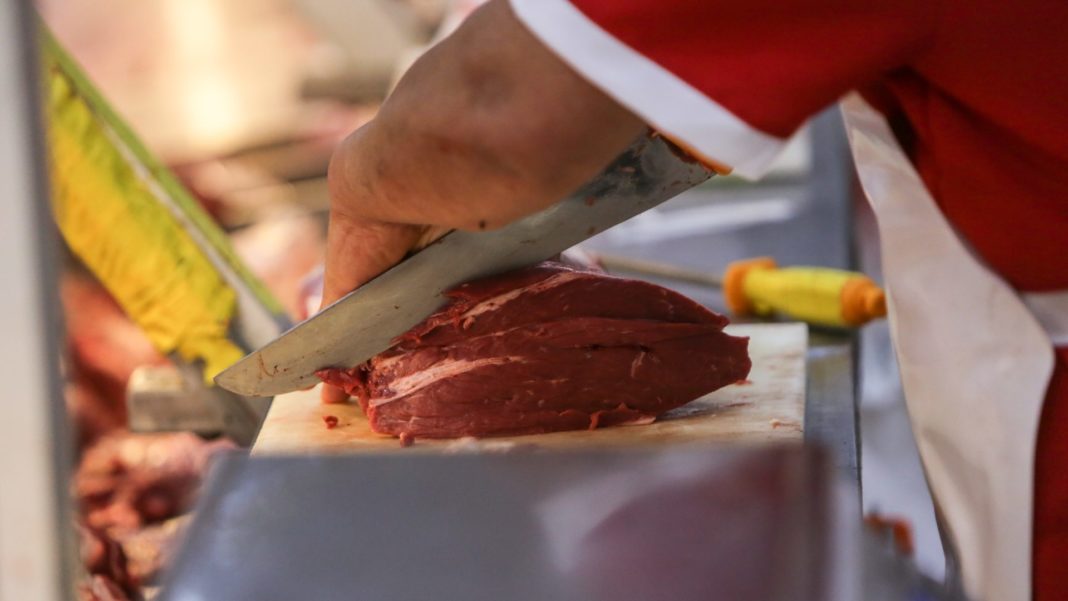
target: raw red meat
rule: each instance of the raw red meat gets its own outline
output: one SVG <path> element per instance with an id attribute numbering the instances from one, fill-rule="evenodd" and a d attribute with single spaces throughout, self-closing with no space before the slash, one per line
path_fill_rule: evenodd
<path id="1" fill-rule="evenodd" d="M 78 589 L 78 593 L 80 601 L 128 601 L 129 597 L 119 585 L 114 581 L 105 576 L 98 575 L 94 575 L 79 584 Z"/>
<path id="2" fill-rule="evenodd" d="M 152 434 L 114 433 L 102 439 L 84 453 L 74 478 L 74 492 L 89 527 L 106 531 L 134 529 L 179 515 L 191 507 L 204 471 L 213 454 L 234 448 L 228 440 L 206 442 L 190 433 Z"/>
<path id="3" fill-rule="evenodd" d="M 61 290 L 67 336 L 68 360 L 65 365 L 67 378 L 66 403 L 76 428 L 78 448 L 83 449 L 108 433 L 126 425 L 125 390 L 130 376 L 137 367 L 165 362 L 140 329 L 130 320 L 104 288 L 86 273 L 72 269 L 62 275 Z"/>
<path id="4" fill-rule="evenodd" d="M 186 514 L 134 531 L 121 533 L 117 541 L 121 546 L 126 558 L 126 567 L 130 581 L 139 585 L 150 583 L 157 583 L 163 569 L 169 562 L 177 547 L 182 530 L 192 518 L 192 514 Z"/>
<path id="5" fill-rule="evenodd" d="M 747 339 L 724 334 L 727 319 L 674 292 L 649 283 L 619 278 L 549 262 L 500 276 L 465 284 L 447 293 L 452 302 L 398 339 L 393 347 L 356 368 L 322 370 L 320 378 L 356 396 L 377 433 L 432 438 L 526 434 L 651 422 L 660 414 L 748 376 Z"/>
<path id="6" fill-rule="evenodd" d="M 121 545 L 110 537 L 103 531 L 95 530 L 81 524 L 75 524 L 80 540 L 80 553 L 83 564 L 89 574 L 100 575 L 115 583 L 128 583 L 130 580 L 127 568 L 127 557 Z"/>

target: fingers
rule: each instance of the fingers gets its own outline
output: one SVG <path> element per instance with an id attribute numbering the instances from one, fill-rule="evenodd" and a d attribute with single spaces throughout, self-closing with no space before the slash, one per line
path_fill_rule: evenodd
<path id="1" fill-rule="evenodd" d="M 373 222 L 350 217 L 333 210 L 329 220 L 322 307 L 327 306 L 386 270 L 398 262 L 416 245 L 426 228 L 419 226 Z"/>
<path id="2" fill-rule="evenodd" d="M 343 389 L 326 384 L 325 383 L 321 389 L 320 397 L 323 404 L 338 404 L 348 402 L 349 396 Z"/>
<path id="3" fill-rule="evenodd" d="M 353 133 L 336 149 L 328 170 L 328 181 L 331 205 L 328 229 L 322 307 L 327 306 L 397 263 L 411 250 L 428 231 L 426 227 L 393 222 L 403 220 L 382 218 L 380 207 L 388 204 L 379 184 L 381 174 L 368 166 L 381 164 L 380 146 L 367 141 L 374 137 L 375 123 L 371 122 Z"/>
<path id="4" fill-rule="evenodd" d="M 367 222 L 332 213 L 328 230 L 327 253 L 321 309 L 327 306 L 384 271 L 402 259 L 407 252 L 416 245 L 425 228 L 413 226 Z M 350 396 L 339 388 L 324 384 L 320 394 L 322 402 L 329 404 L 346 402 Z"/>
<path id="5" fill-rule="evenodd" d="M 331 211 L 329 220 L 321 308 L 326 307 L 397 263 L 411 250 L 431 235 L 431 229 L 422 226 L 387 223 L 359 216 L 360 209 L 377 200 L 373 188 L 365 185 L 353 185 L 353 181 L 362 183 L 358 167 L 371 158 L 349 162 L 362 156 L 355 150 L 363 132 L 359 131 L 348 138 L 335 155 L 330 171 Z M 324 384 L 321 390 L 321 400 L 325 403 L 342 403 L 348 400 L 349 395 L 339 388 Z"/>

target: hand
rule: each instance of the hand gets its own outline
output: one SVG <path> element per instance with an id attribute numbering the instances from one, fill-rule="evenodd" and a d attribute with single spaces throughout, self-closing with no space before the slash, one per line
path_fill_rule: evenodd
<path id="1" fill-rule="evenodd" d="M 385 223 L 367 220 L 332 211 L 329 224 L 322 304 L 320 310 L 372 279 L 398 262 L 409 252 L 421 246 L 420 242 L 431 229 L 427 226 Z"/>
<path id="2" fill-rule="evenodd" d="M 506 0 L 491 0 L 471 16 L 454 34 L 430 50 L 411 67 L 375 119 L 349 136 L 336 151 L 329 167 L 330 211 L 323 305 L 330 304 L 403 259 L 406 254 L 453 229 L 483 230 L 498 227 L 545 208 L 569 194 L 609 164 L 647 127 L 641 120 L 572 71 L 518 21 Z M 324 392 L 324 399 L 338 399 L 338 392 Z"/>
<path id="3" fill-rule="evenodd" d="M 370 222 L 338 214 L 331 217 L 328 231 L 326 268 L 324 276 L 323 296 L 320 310 L 372 279 L 398 262 L 409 252 L 421 248 L 447 231 L 441 228 Z M 340 389 L 325 384 L 320 397 L 324 403 L 341 403 L 347 401 L 348 395 Z"/>
<path id="4" fill-rule="evenodd" d="M 321 310 L 390 268 L 411 251 L 421 248 L 446 232 L 448 228 L 386 222 L 365 218 L 351 212 L 350 206 L 361 204 L 355 197 L 360 191 L 350 188 L 351 177 L 337 177 L 336 158 L 347 156 L 346 151 L 361 132 L 355 132 L 335 155 L 335 161 L 331 163 L 330 178 L 331 207 L 329 220 Z M 321 391 L 321 401 L 326 404 L 347 402 L 349 395 L 339 388 L 324 385 Z"/>

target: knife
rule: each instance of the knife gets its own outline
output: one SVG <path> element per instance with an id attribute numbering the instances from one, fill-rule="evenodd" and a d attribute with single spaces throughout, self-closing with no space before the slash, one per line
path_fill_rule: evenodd
<path id="1" fill-rule="evenodd" d="M 314 372 L 327 367 L 350 368 L 389 348 L 396 337 L 411 329 L 444 304 L 443 292 L 469 281 L 541 262 L 590 237 L 651 208 L 711 177 L 712 172 L 657 135 L 643 135 L 597 177 L 557 204 L 497 230 L 483 232 L 453 231 L 234 364 L 216 377 L 218 386 L 245 396 L 271 396 L 313 386 L 319 381 Z"/>

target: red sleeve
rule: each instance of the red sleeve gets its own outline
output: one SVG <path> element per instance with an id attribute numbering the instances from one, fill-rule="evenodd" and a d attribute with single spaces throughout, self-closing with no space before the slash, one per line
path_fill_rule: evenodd
<path id="1" fill-rule="evenodd" d="M 929 44 L 933 36 L 936 2 L 923 0 L 749 0 L 729 2 L 718 0 L 511 0 L 517 15 L 542 41 L 589 80 L 654 125 L 712 159 L 735 167 L 745 175 L 757 175 L 778 150 L 776 143 L 788 136 L 809 117 L 829 105 L 845 93 L 906 65 Z"/>

